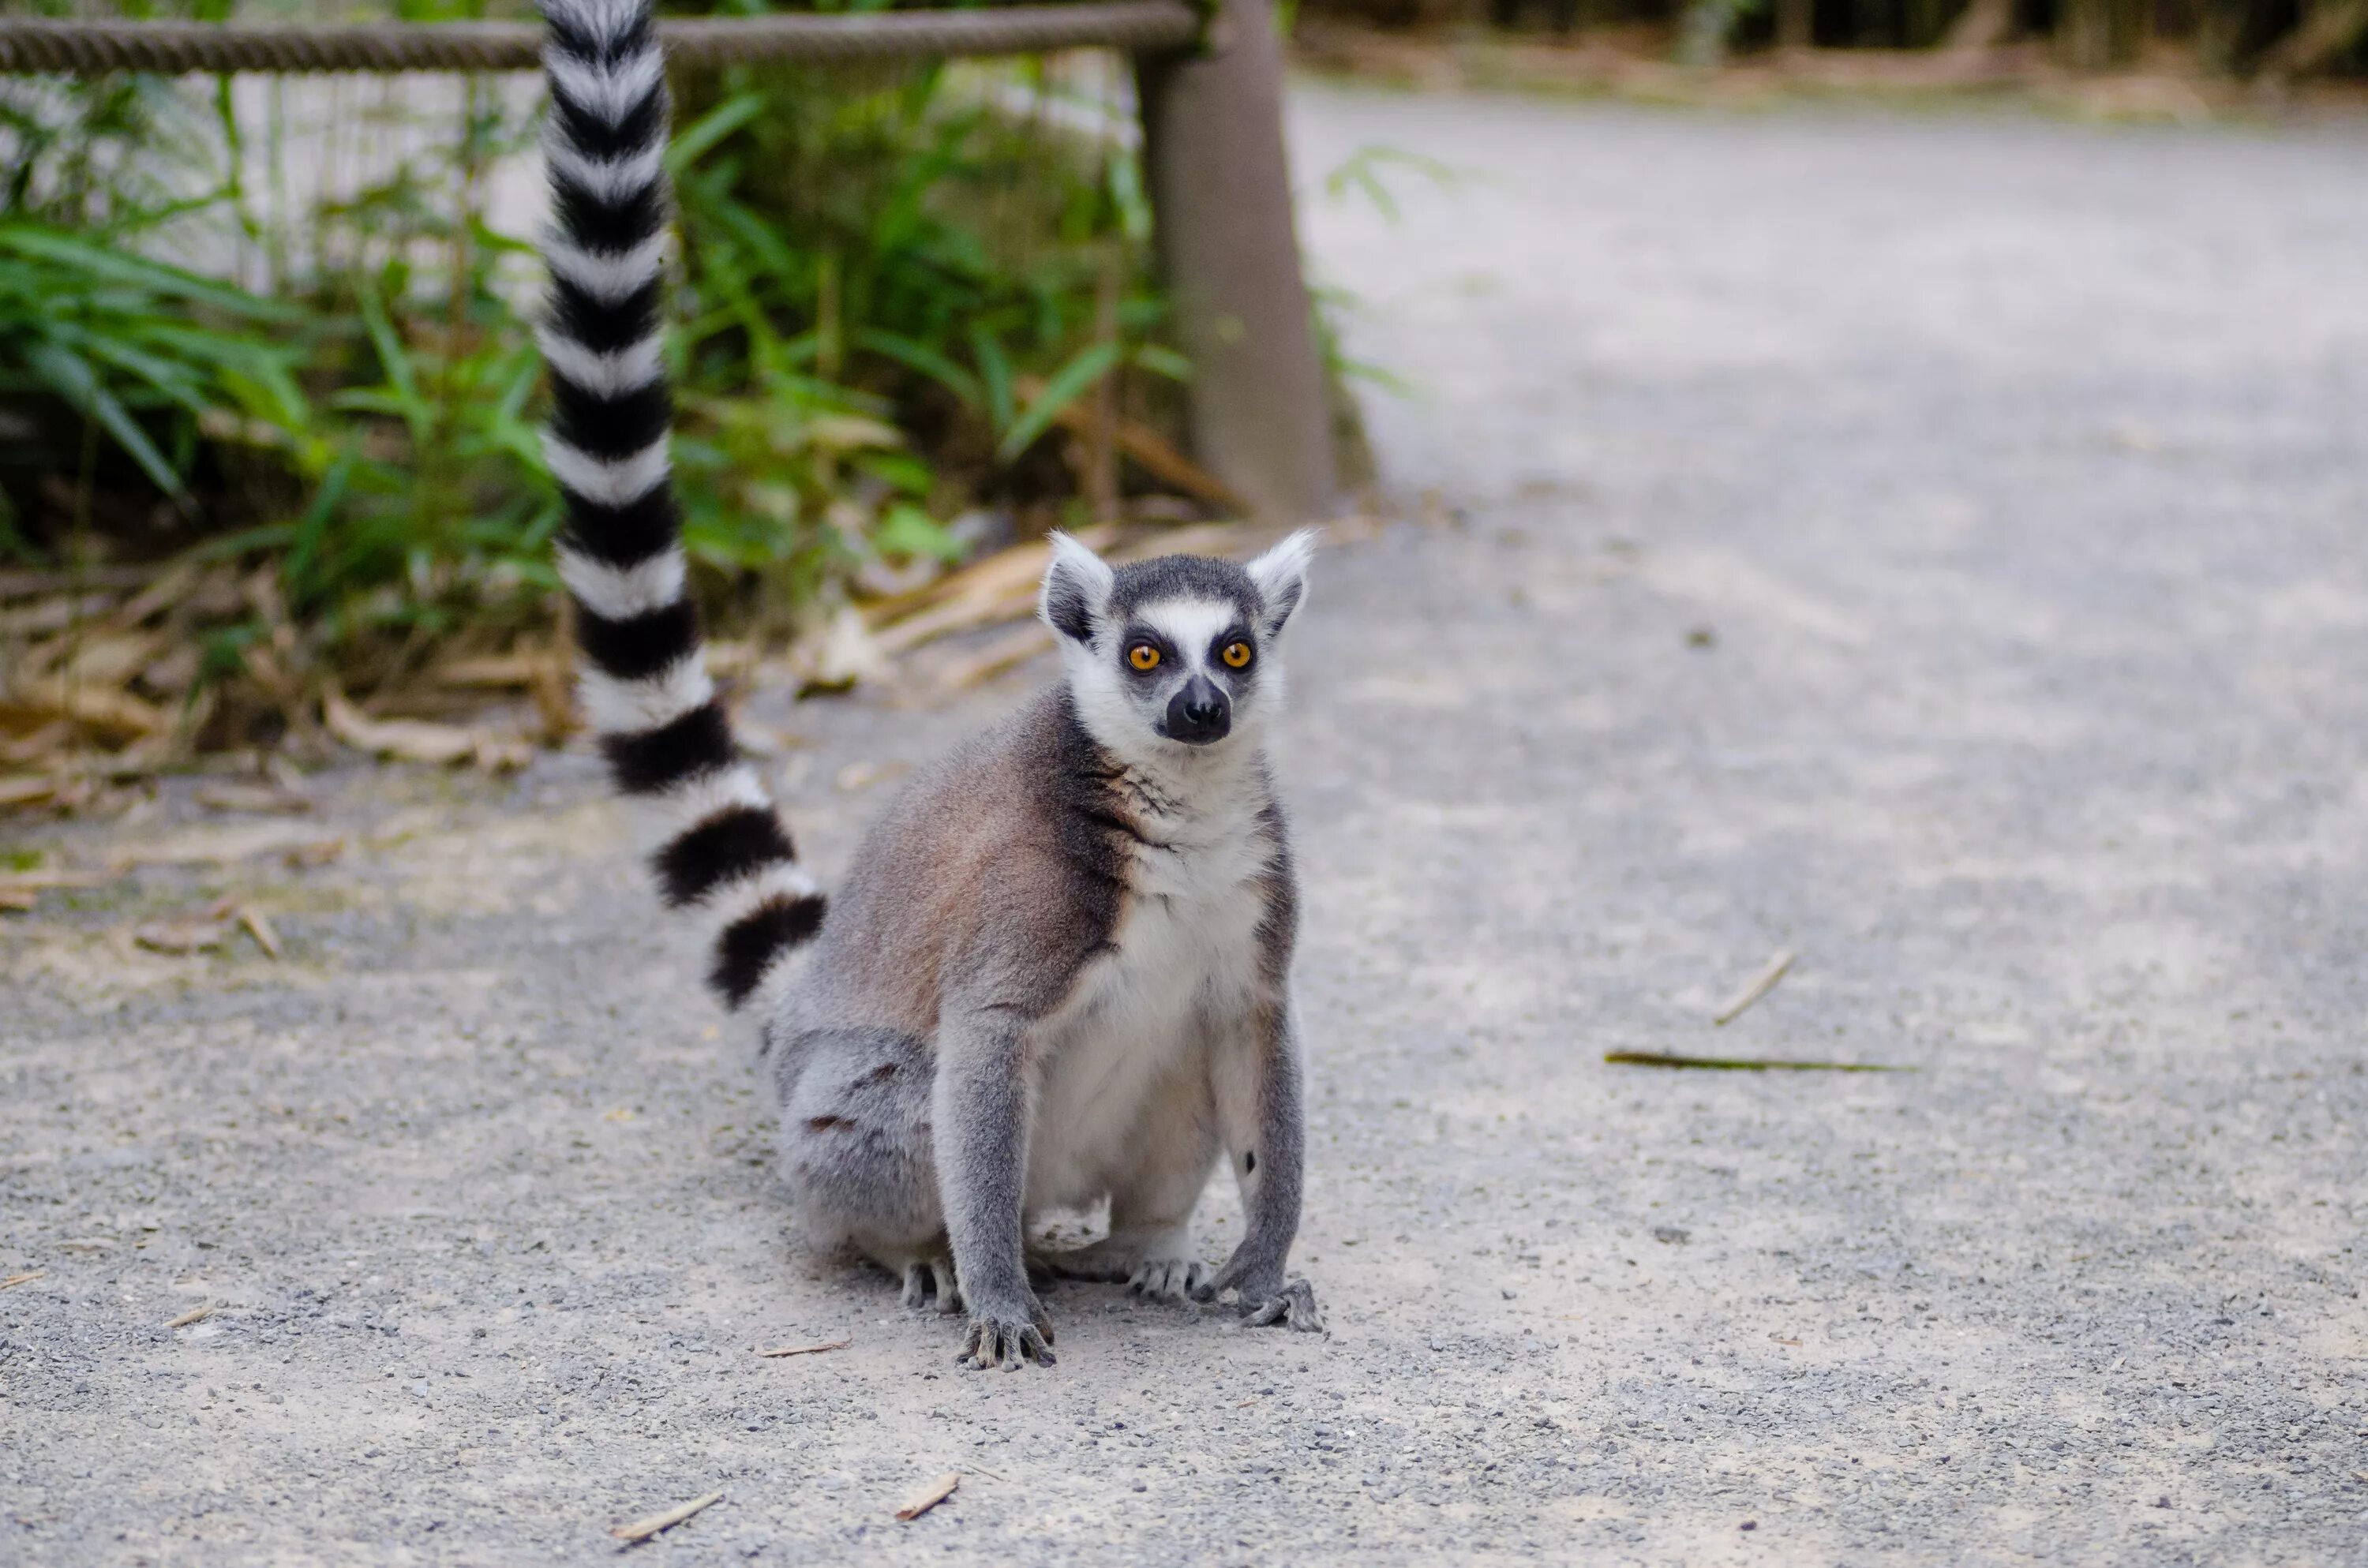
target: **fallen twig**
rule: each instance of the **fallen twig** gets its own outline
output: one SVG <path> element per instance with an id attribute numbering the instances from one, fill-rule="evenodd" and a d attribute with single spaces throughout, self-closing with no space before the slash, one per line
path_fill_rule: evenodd
<path id="1" fill-rule="evenodd" d="M 193 796 L 197 803 L 217 810 L 255 812 L 299 813 L 312 812 L 314 803 L 308 796 L 279 784 L 228 783 L 199 788 Z"/>
<path id="2" fill-rule="evenodd" d="M 1671 1068 L 1735 1071 L 1759 1071 L 1780 1070 L 1864 1073 L 1915 1072 L 1915 1067 L 1877 1064 L 1767 1059 L 1700 1057 L 1665 1053 L 1628 1051 L 1607 1052 L 1603 1059 L 1607 1063 Z"/>
<path id="3" fill-rule="evenodd" d="M 138 947 L 170 955 L 185 955 L 220 948 L 228 940 L 228 926 L 219 917 L 210 916 L 180 917 L 145 924 L 131 930 L 131 940 Z"/>
<path id="4" fill-rule="evenodd" d="M 194 1324 L 204 1320 L 213 1314 L 215 1308 L 210 1303 L 193 1309 L 173 1319 L 165 1325 L 169 1330 L 175 1330 Z"/>
<path id="5" fill-rule="evenodd" d="M 0 1291 L 37 1280 L 45 1277 L 45 1271 L 34 1270 L 16 1274 L 0 1279 Z"/>
<path id="6" fill-rule="evenodd" d="M 268 958 L 277 960 L 283 957 L 282 944 L 275 929 L 262 914 L 251 906 L 241 904 L 233 911 L 240 924 L 246 929 Z"/>
<path id="7" fill-rule="evenodd" d="M 918 1517 L 939 1505 L 953 1494 L 962 1480 L 961 1472 L 947 1472 L 913 1495 L 896 1512 L 894 1517 L 901 1521 L 909 1521 Z"/>
<path id="8" fill-rule="evenodd" d="M 1796 955 L 1791 949 L 1779 950 L 1713 1018 L 1713 1025 L 1723 1027 L 1772 990 L 1794 961 Z"/>
<path id="9" fill-rule="evenodd" d="M 466 761 L 488 771 L 505 771 L 523 767 L 530 758 L 530 750 L 520 742 L 470 729 L 414 720 L 372 720 L 355 708 L 333 682 L 324 689 L 323 722 L 333 736 L 356 749 L 396 759 L 447 766 Z"/>
<path id="10" fill-rule="evenodd" d="M 1038 623 L 1019 625 L 996 635 L 978 648 L 941 666 L 935 673 L 935 683 L 940 690 L 950 692 L 965 689 L 1003 673 L 1053 647 L 1052 632 Z"/>
<path id="11" fill-rule="evenodd" d="M 103 885 L 114 879 L 108 874 L 91 871 L 36 870 L 13 873 L 0 878 L 0 895 L 59 889 L 82 889 Z"/>
<path id="12" fill-rule="evenodd" d="M 847 1347 L 852 1344 L 851 1337 L 837 1341 L 797 1346 L 787 1346 L 767 1349 L 759 1349 L 755 1352 L 759 1358 L 776 1358 L 824 1353 Z"/>
<path id="13" fill-rule="evenodd" d="M 717 1491 L 658 1514 L 611 1528 L 610 1535 L 630 1544 L 643 1541 L 689 1518 L 708 1507 L 723 1499 L 725 1492 Z"/>

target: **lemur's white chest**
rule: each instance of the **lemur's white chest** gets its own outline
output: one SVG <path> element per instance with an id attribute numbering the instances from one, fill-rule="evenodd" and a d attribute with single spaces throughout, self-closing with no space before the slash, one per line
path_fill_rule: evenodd
<path id="1" fill-rule="evenodd" d="M 1246 1011 L 1259 973 L 1258 929 L 1267 909 L 1260 881 L 1274 850 L 1258 825 L 1254 805 L 1177 820 L 1147 819 L 1133 855 L 1131 894 L 1108 951 L 1088 964 L 1067 1005 L 1042 1026 L 1044 1067 L 1030 1151 L 1030 1205 L 1068 1206 L 1089 1202 L 1107 1188 L 1111 1173 L 1130 1167 L 1127 1153 L 1148 1118 L 1168 1113 L 1197 1116 L 1207 1094 L 1207 1046 Z"/>

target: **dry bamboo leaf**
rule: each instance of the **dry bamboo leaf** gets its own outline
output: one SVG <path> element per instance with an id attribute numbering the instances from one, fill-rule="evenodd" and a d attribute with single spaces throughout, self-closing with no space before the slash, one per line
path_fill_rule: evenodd
<path id="1" fill-rule="evenodd" d="M 975 650 L 943 665 L 935 674 L 936 686 L 947 692 L 962 690 L 1004 673 L 1053 647 L 1053 635 L 1048 628 L 1032 622 L 1014 628 L 989 640 Z"/>
<path id="2" fill-rule="evenodd" d="M 161 569 L 153 565 L 140 566 L 89 566 L 59 570 L 25 570 L 0 572 L 0 599 L 14 599 L 81 590 L 136 588 L 155 579 Z"/>
<path id="3" fill-rule="evenodd" d="M 1220 479 L 1183 453 L 1154 429 L 1136 421 L 1119 420 L 1110 435 L 1117 448 L 1151 475 L 1176 488 L 1238 514 L 1250 511 L 1248 504 Z M 1054 415 L 1054 423 L 1073 434 L 1091 439 L 1097 413 L 1081 400 L 1070 403 Z M 1013 392 L 1026 401 L 1041 395 L 1044 385 L 1040 378 L 1019 377 L 1014 379 Z"/>
<path id="4" fill-rule="evenodd" d="M 1251 506 L 1235 491 L 1181 452 L 1153 429 L 1133 422 L 1121 422 L 1114 434 L 1119 449 L 1154 477 L 1190 494 L 1236 514 L 1251 512 Z M 1075 429 L 1089 422 L 1084 415 L 1072 407 L 1058 423 Z"/>
<path id="5" fill-rule="evenodd" d="M 1793 1347 L 1800 1347 L 1803 1343 L 1800 1339 L 1788 1337 L 1771 1333 L 1768 1335 L 1771 1341 L 1780 1345 Z"/>
<path id="6" fill-rule="evenodd" d="M 841 793 L 856 793 L 910 772 L 910 763 L 894 759 L 882 763 L 859 761 L 843 767 L 835 778 L 835 786 Z"/>
<path id="7" fill-rule="evenodd" d="M 125 603 L 110 619 L 126 627 L 136 626 L 188 597 L 207 576 L 195 568 L 184 566 L 168 572 Z"/>
<path id="8" fill-rule="evenodd" d="M 165 838 L 121 846 L 108 858 L 108 869 L 116 875 L 142 865 L 204 865 L 227 864 L 259 856 L 313 852 L 324 844 L 341 846 L 343 840 L 321 840 L 317 826 L 291 821 L 260 821 L 195 827 Z M 334 857 L 334 848 L 324 852 Z"/>
<path id="9" fill-rule="evenodd" d="M 1795 960 L 1796 955 L 1791 949 L 1779 950 L 1726 1004 L 1713 1018 L 1713 1026 L 1725 1026 L 1772 990 Z"/>
<path id="10" fill-rule="evenodd" d="M 169 1330 L 176 1330 L 197 1324 L 211 1316 L 216 1309 L 211 1304 L 205 1304 L 190 1310 L 169 1321 L 165 1326 Z"/>
<path id="11" fill-rule="evenodd" d="M 559 662 L 549 649 L 450 660 L 434 666 L 429 677 L 438 685 L 452 687 L 491 689 L 529 688 L 542 673 Z"/>
<path id="12" fill-rule="evenodd" d="M 250 934 L 268 957 L 276 961 L 283 957 L 282 944 L 275 929 L 262 913 L 248 905 L 239 905 L 234 912 L 239 922 Z"/>
<path id="13" fill-rule="evenodd" d="M 36 722 L 36 727 L 13 739 L 0 740 L 0 763 L 14 765 L 38 765 L 55 758 L 70 750 L 74 733 L 72 724 L 62 719 Z"/>
<path id="14" fill-rule="evenodd" d="M 133 679 L 162 652 L 165 640 L 160 632 L 111 630 L 56 638 L 42 650 L 51 655 L 46 673 L 58 679 L 75 685 L 104 688 L 118 688 Z"/>
<path id="15" fill-rule="evenodd" d="M 78 598 L 70 594 L 55 596 L 10 611 L 0 612 L 0 638 L 38 636 L 67 628 L 79 620 L 86 621 L 105 612 L 115 601 L 115 595 L 106 593 L 87 594 Z"/>
<path id="16" fill-rule="evenodd" d="M 844 607 L 819 631 L 801 640 L 789 657 L 801 692 L 844 690 L 861 682 L 876 681 L 887 672 L 887 658 L 866 624 L 862 614 L 852 607 Z M 711 671 L 719 669 L 711 655 Z"/>
<path id="17" fill-rule="evenodd" d="M 193 796 L 198 803 L 216 810 L 267 813 L 303 813 L 314 809 L 311 798 L 279 785 L 228 783 L 203 787 Z"/>
<path id="18" fill-rule="evenodd" d="M 949 1472 L 939 1477 L 925 1488 L 912 1495 L 896 1512 L 894 1517 L 901 1521 L 909 1521 L 920 1517 L 942 1503 L 955 1492 L 963 1478 L 960 1472 Z"/>
<path id="19" fill-rule="evenodd" d="M 41 803 L 56 796 L 65 780 L 58 775 L 0 775 L 0 808 Z"/>
<path id="20" fill-rule="evenodd" d="M 0 1279 L 0 1290 L 7 1290 L 45 1278 L 44 1271 L 36 1270 L 17 1273 Z"/>
<path id="21" fill-rule="evenodd" d="M 892 624 L 900 626 L 938 606 L 996 604 L 1017 595 L 1030 601 L 1050 559 L 1050 544 L 1037 540 L 1012 546 L 950 574 L 910 597 L 871 607 L 866 617 L 873 631 L 886 635 Z M 1118 538 L 1117 528 L 1099 526 L 1078 531 L 1076 537 L 1095 550 L 1108 549 Z M 942 631 L 928 631 L 923 634 L 897 633 L 903 640 L 891 652 L 915 645 Z M 951 629 L 984 622 L 960 620 Z"/>
<path id="22" fill-rule="evenodd" d="M 228 940 L 228 925 L 219 918 L 184 917 L 149 923 L 134 928 L 131 935 L 136 946 L 165 954 L 179 956 L 220 949 Z"/>
<path id="23" fill-rule="evenodd" d="M 0 877 L 0 892 L 19 890 L 29 891 L 85 888 L 103 885 L 115 879 L 102 872 L 53 869 L 16 872 Z"/>
<path id="24" fill-rule="evenodd" d="M 788 1346 L 757 1350 L 754 1353 L 761 1358 L 779 1358 L 825 1353 L 848 1347 L 852 1342 L 850 1337 L 837 1341 L 820 1343 L 799 1346 Z"/>
<path id="25" fill-rule="evenodd" d="M 341 857 L 347 846 L 344 837 L 317 841 L 290 848 L 282 858 L 290 869 L 308 869 L 330 863 Z"/>
<path id="26" fill-rule="evenodd" d="M 11 691 L 16 705 L 66 718 L 108 737 L 130 738 L 151 734 L 168 728 L 168 720 L 160 709 L 131 694 L 77 679 L 71 682 L 53 675 L 35 677 L 18 676 Z"/>
<path id="27" fill-rule="evenodd" d="M 725 1492 L 717 1491 L 659 1514 L 610 1528 L 610 1536 L 629 1543 L 636 1543 L 649 1539 L 685 1521 L 725 1497 Z"/>
<path id="28" fill-rule="evenodd" d="M 356 749 L 397 759 L 447 766 L 473 758 L 480 738 L 471 730 L 420 721 L 372 721 L 352 706 L 334 682 L 325 688 L 323 700 L 323 721 L 333 736 Z"/>

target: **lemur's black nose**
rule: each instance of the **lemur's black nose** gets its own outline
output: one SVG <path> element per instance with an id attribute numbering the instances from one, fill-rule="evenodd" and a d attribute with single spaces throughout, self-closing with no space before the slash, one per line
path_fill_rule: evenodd
<path id="1" fill-rule="evenodd" d="M 1195 676 L 1172 698 L 1167 709 L 1166 729 L 1169 737 L 1189 744 L 1208 744 L 1223 738 L 1230 732 L 1230 702 L 1226 695 L 1204 676 Z"/>

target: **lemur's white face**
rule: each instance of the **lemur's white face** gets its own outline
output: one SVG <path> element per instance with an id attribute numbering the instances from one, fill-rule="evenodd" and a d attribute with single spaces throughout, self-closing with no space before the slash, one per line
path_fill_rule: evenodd
<path id="1" fill-rule="evenodd" d="M 1113 570 L 1086 547 L 1062 534 L 1053 537 L 1054 555 L 1043 585 L 1042 614 L 1060 636 L 1066 675 L 1081 718 L 1097 741 L 1129 761 L 1159 762 L 1254 747 L 1256 733 L 1283 700 L 1281 637 L 1304 595 L 1315 532 L 1305 528 L 1245 566 L 1198 557 L 1166 557 Z"/>

